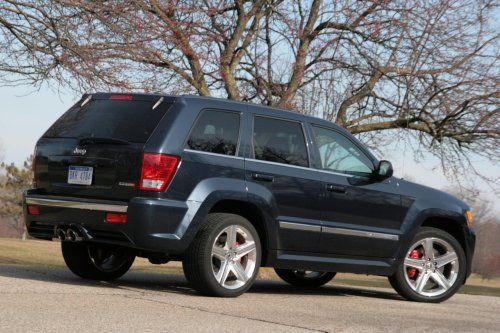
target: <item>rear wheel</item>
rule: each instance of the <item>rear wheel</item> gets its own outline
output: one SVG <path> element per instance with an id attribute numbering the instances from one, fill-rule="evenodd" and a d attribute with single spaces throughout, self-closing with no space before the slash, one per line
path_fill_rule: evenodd
<path id="1" fill-rule="evenodd" d="M 260 265 L 261 255 L 261 248 L 258 233 L 250 222 L 239 215 L 222 213 L 214 213 L 208 215 L 197 235 L 186 252 L 183 259 L 183 267 L 186 278 L 195 289 L 202 294 L 211 296 L 234 297 L 239 296 L 250 288 L 256 277 Z"/>
<path id="2" fill-rule="evenodd" d="M 278 276 L 285 281 L 290 284 L 299 287 L 305 287 L 312 288 L 319 287 L 327 283 L 333 279 L 336 274 L 335 272 L 323 272 L 315 271 L 297 270 L 279 269 L 275 269 Z"/>
<path id="3" fill-rule="evenodd" d="M 466 261 L 465 254 L 461 246 L 455 238 L 442 230 L 428 227 L 424 227 L 418 232 L 399 267 L 394 275 L 389 278 L 390 283 L 397 292 L 408 300 L 424 302 L 442 302 L 455 294 L 461 286 L 465 279 Z"/>
<path id="4" fill-rule="evenodd" d="M 62 242 L 61 245 L 63 257 L 68 268 L 75 274 L 85 279 L 98 280 L 104 280 L 104 281 L 117 279 L 126 273 L 134 262 L 135 255 L 124 249 L 120 248 L 81 243 Z"/>

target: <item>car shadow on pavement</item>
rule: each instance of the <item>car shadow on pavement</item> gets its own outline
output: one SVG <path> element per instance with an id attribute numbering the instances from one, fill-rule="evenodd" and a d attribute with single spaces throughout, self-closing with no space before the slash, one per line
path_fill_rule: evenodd
<path id="1" fill-rule="evenodd" d="M 127 290 L 144 293 L 153 292 L 163 292 L 184 294 L 188 295 L 199 296 L 189 285 L 183 275 L 175 274 L 167 274 L 131 271 L 118 280 L 112 282 L 83 280 L 74 275 L 67 269 L 40 266 L 0 265 L 0 277 L 4 277 L 27 280 L 33 280 L 72 286 L 82 286 L 104 288 L 110 288 L 120 290 Z M 393 292 L 378 288 L 374 288 L 343 286 L 333 284 L 329 284 L 320 288 L 310 289 L 291 286 L 281 281 L 257 280 L 248 292 L 252 294 L 285 294 L 289 295 L 342 296 L 355 296 L 394 300 L 402 300 L 402 298 Z"/>
<path id="2" fill-rule="evenodd" d="M 399 295 L 394 292 L 389 291 L 378 288 L 373 288 L 353 286 L 335 285 L 334 280 L 331 283 L 319 288 L 303 288 L 292 286 L 280 281 L 258 280 L 248 292 L 252 293 L 275 294 L 304 295 L 327 296 L 356 296 L 376 298 L 382 299 L 403 300 Z"/>

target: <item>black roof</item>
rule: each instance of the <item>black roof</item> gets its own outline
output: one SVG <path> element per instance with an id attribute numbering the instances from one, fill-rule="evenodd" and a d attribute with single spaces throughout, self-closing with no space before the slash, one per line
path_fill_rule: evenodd
<path id="1" fill-rule="evenodd" d="M 247 111 L 246 106 L 253 106 L 259 109 L 260 112 L 266 110 L 265 114 L 271 116 L 286 118 L 313 123 L 322 126 L 333 128 L 348 135 L 352 140 L 356 141 L 361 148 L 375 160 L 377 160 L 375 156 L 356 138 L 347 130 L 333 122 L 316 117 L 274 107 L 248 102 L 236 101 L 222 98 L 210 97 L 195 95 L 170 95 L 154 93 L 115 93 L 111 92 L 107 93 L 101 92 L 83 95 L 82 99 L 86 99 L 91 94 L 93 99 L 109 99 L 113 95 L 131 95 L 133 100 L 152 101 L 156 101 L 161 98 L 163 98 L 172 102 L 178 101 L 181 102 L 195 101 L 198 103 L 208 102 L 208 107 L 215 107 L 229 109 L 233 108 L 237 105 L 237 109 L 244 112 Z"/>
<path id="2" fill-rule="evenodd" d="M 134 92 L 130 93 L 116 92 L 118 93 L 111 92 L 107 93 L 103 92 L 96 92 L 98 93 L 86 94 L 81 99 L 87 98 L 86 97 L 91 94 L 93 99 L 108 99 L 113 95 L 132 95 L 134 100 L 153 101 L 163 98 L 171 100 L 172 102 L 177 99 L 181 99 L 187 101 L 191 100 L 202 101 L 210 101 L 213 108 L 217 103 L 219 107 L 229 108 L 234 105 L 245 106 L 254 106 L 260 109 L 265 109 L 269 111 L 269 115 L 286 118 L 301 118 L 305 121 L 312 122 L 316 124 L 330 127 L 334 127 L 339 130 L 347 133 L 348 131 L 334 123 L 315 116 L 306 115 L 296 112 L 278 108 L 250 102 L 245 102 L 226 99 L 222 98 L 201 96 L 197 95 L 170 95 L 155 93 L 136 93 Z"/>

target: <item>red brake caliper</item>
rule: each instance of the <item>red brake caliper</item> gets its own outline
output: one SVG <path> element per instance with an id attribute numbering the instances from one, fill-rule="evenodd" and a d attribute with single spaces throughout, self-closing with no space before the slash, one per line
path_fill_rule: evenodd
<path id="1" fill-rule="evenodd" d="M 417 274 L 417 269 L 412 267 L 408 267 L 407 269 L 407 273 L 409 278 L 414 278 Z M 415 259 L 419 259 L 420 257 L 419 251 L 415 249 L 411 251 L 409 255 L 409 258 Z"/>

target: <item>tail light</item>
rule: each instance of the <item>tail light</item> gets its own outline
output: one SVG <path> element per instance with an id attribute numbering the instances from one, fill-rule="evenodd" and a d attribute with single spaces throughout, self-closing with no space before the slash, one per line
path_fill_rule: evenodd
<path id="1" fill-rule="evenodd" d="M 165 190 L 175 173 L 181 159 L 177 156 L 164 154 L 144 153 L 141 170 L 141 175 L 139 185 L 140 190 L 160 192 Z"/>

